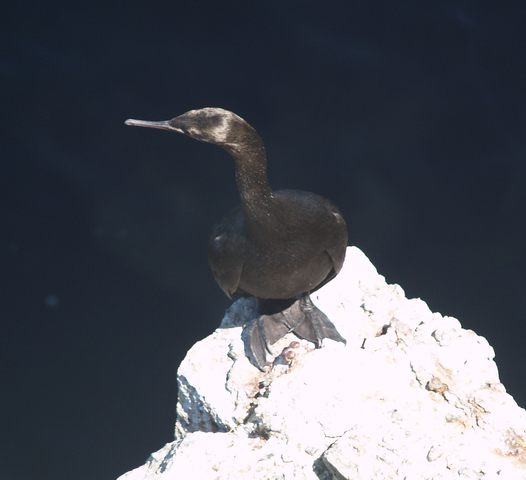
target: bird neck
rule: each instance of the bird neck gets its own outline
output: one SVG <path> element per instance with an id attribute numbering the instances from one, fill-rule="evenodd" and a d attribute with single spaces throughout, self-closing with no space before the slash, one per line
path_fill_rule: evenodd
<path id="1" fill-rule="evenodd" d="M 268 181 L 266 154 L 264 146 L 259 136 L 249 143 L 242 145 L 237 145 L 235 150 L 229 150 L 236 163 L 236 178 L 242 205 L 246 220 L 261 223 L 266 223 L 274 205 L 275 201 L 273 192 Z"/>
<path id="2" fill-rule="evenodd" d="M 265 204 L 272 200 L 273 196 L 272 190 L 268 181 L 266 156 L 264 146 L 259 149 L 245 152 L 240 156 L 235 155 L 236 165 L 236 177 L 238 188 L 243 205 L 264 207 Z"/>

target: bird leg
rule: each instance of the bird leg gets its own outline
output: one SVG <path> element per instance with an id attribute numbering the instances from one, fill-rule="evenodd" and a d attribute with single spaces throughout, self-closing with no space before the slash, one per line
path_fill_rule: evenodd
<path id="1" fill-rule="evenodd" d="M 335 341 L 346 343 L 345 339 L 339 334 L 336 328 L 324 313 L 313 304 L 308 291 L 292 299 L 284 300 L 258 299 L 259 316 L 245 327 L 244 335 L 245 353 L 251 363 L 263 372 L 266 364 L 266 352 L 272 353 L 270 347 L 288 333 L 292 332 L 300 338 L 313 342 L 317 349 L 321 347 L 323 339 L 328 338 Z"/>

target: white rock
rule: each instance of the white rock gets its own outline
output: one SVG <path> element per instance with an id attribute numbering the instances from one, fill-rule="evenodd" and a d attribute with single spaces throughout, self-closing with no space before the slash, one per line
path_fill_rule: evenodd
<path id="1" fill-rule="evenodd" d="M 326 340 L 323 348 L 315 350 L 310 342 L 302 340 L 295 359 L 290 366 L 280 362 L 279 352 L 297 338 L 289 334 L 272 348 L 277 362 L 264 374 L 246 360 L 241 337 L 242 325 L 255 316 L 255 301 L 242 298 L 230 307 L 218 331 L 192 347 L 178 370 L 179 392 L 175 441 L 152 455 L 145 465 L 122 476 L 119 480 L 194 478 L 201 479 L 422 479 L 526 479 L 526 412 L 517 406 L 499 381 L 493 350 L 485 339 L 462 327 L 456 319 L 431 312 L 425 303 L 418 299 L 407 300 L 400 286 L 387 284 L 360 250 L 349 246 L 345 265 L 338 277 L 313 295 L 313 300 L 328 316 L 347 340 L 347 345 Z"/>

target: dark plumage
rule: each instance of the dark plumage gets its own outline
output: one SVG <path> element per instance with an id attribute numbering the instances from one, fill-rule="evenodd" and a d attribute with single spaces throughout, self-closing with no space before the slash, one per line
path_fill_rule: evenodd
<path id="1" fill-rule="evenodd" d="M 127 120 L 125 124 L 175 131 L 200 141 L 219 145 L 232 155 L 236 164 L 236 179 L 242 203 L 213 227 L 208 243 L 208 258 L 215 279 L 227 295 L 255 296 L 258 300 L 259 317 L 245 327 L 245 351 L 252 364 L 261 369 L 266 365 L 266 353 L 271 345 L 291 331 L 300 337 L 313 342 L 318 348 L 324 338 L 345 342 L 334 326 L 320 310 L 312 304 L 309 293 L 321 287 L 337 275 L 343 264 L 347 243 L 347 231 L 345 222 L 340 212 L 329 200 L 312 193 L 294 190 L 272 191 L 267 178 L 265 147 L 257 132 L 244 120 L 232 112 L 217 107 L 190 111 L 169 121 L 157 122 Z"/>

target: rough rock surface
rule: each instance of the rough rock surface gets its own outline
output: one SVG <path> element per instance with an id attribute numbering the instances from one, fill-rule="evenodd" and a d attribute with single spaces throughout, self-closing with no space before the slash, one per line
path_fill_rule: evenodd
<path id="1" fill-rule="evenodd" d="M 526 479 L 526 411 L 518 407 L 499 380 L 493 349 L 484 338 L 462 328 L 458 320 L 431 312 L 423 300 L 406 298 L 398 285 L 388 285 L 361 251 L 349 246 L 344 268 L 338 277 L 314 295 L 313 300 L 328 316 L 347 340 L 347 346 L 327 340 L 323 348 L 315 350 L 312 344 L 289 335 L 275 345 L 275 361 L 265 374 L 259 371 L 246 360 L 241 337 L 242 325 L 254 315 L 254 301 L 242 298 L 230 308 L 217 331 L 191 348 L 178 371 L 179 397 L 174 441 L 151 455 L 146 464 L 122 476 L 119 480 L 195 478 L 200 480 L 223 479 Z M 290 345 L 295 355 L 290 364 L 280 352 Z"/>

